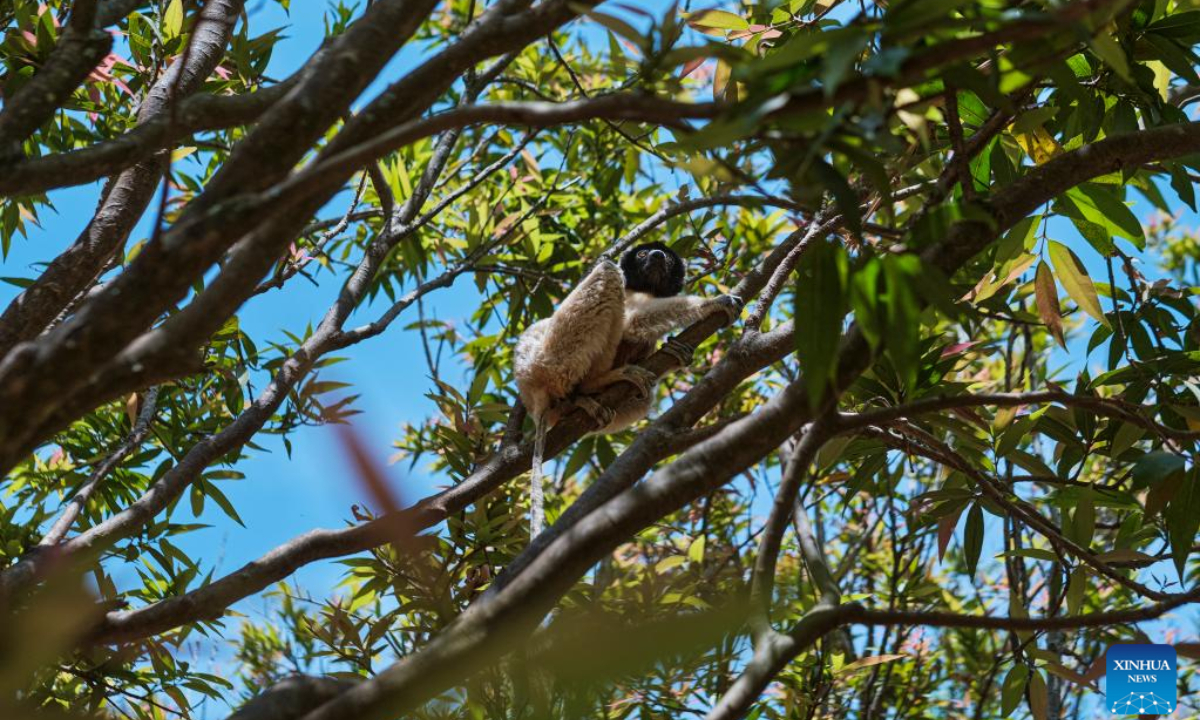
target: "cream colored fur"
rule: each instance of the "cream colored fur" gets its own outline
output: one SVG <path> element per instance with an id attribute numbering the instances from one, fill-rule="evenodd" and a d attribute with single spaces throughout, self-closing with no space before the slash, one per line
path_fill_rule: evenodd
<path id="1" fill-rule="evenodd" d="M 660 298 L 644 293 L 632 292 L 625 299 L 625 313 L 626 319 L 623 337 L 643 342 L 654 342 L 675 330 L 692 324 L 709 314 L 716 306 L 711 300 L 693 296 L 679 296 Z"/>
<path id="2" fill-rule="evenodd" d="M 624 281 L 622 273 L 615 263 L 603 261 L 565 298 L 552 317 L 540 321 L 529 327 L 521 337 L 515 349 L 515 375 L 521 398 L 527 409 L 536 418 L 547 418 L 547 413 L 559 401 L 565 398 L 587 377 L 601 374 L 611 368 L 624 326 Z"/>
<path id="3" fill-rule="evenodd" d="M 567 297 L 551 317 L 537 322 L 524 332 L 517 344 L 514 371 L 522 401 L 531 414 L 552 424 L 558 420 L 557 404 L 577 389 L 590 394 L 623 380 L 621 369 L 612 367 L 621 340 L 652 344 L 674 330 L 690 325 L 722 307 L 717 301 L 691 296 L 658 298 L 646 293 L 625 291 L 622 273 L 617 265 L 604 260 Z M 613 421 L 599 431 L 605 433 L 616 432 L 646 417 L 653 402 L 652 394 L 646 397 L 633 397 L 617 408 Z"/>

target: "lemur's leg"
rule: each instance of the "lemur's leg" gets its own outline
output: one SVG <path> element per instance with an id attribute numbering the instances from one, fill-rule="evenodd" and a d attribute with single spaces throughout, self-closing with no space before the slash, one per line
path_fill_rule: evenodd
<path id="1" fill-rule="evenodd" d="M 658 378 L 656 374 L 638 365 L 626 365 L 613 369 L 597 377 L 586 379 L 578 388 L 583 393 L 594 394 L 613 384 L 620 382 L 627 382 L 635 386 L 638 391 L 638 396 L 643 398 L 651 395 Z"/>
<path id="2" fill-rule="evenodd" d="M 688 367 L 692 362 L 695 351 L 695 347 L 681 341 L 675 337 L 669 337 L 660 350 L 670 355 L 678 361 L 681 367 Z"/>
<path id="3" fill-rule="evenodd" d="M 601 432 L 607 434 L 620 431 L 647 417 L 655 399 L 653 395 L 649 395 L 643 398 L 630 397 L 619 403 L 614 412 L 612 420 L 602 428 Z"/>
<path id="4" fill-rule="evenodd" d="M 533 325 L 520 338 L 515 351 L 514 373 L 523 402 L 534 417 L 542 417 L 558 401 L 568 396 L 584 378 L 611 368 L 624 325 L 624 277 L 614 263 L 604 261 L 597 265 L 589 274 L 564 300 L 552 316 Z"/>
<path id="5" fill-rule="evenodd" d="M 580 396 L 575 399 L 577 406 L 588 414 L 596 423 L 598 429 L 591 431 L 600 434 L 608 434 L 617 432 L 626 428 L 647 416 L 653 402 L 653 396 L 648 395 L 644 397 L 631 396 L 620 402 L 616 408 L 612 408 L 602 405 L 589 396 Z"/>
<path id="6" fill-rule="evenodd" d="M 597 431 L 600 432 L 613 422 L 616 412 L 615 410 L 601 404 L 592 398 L 585 396 L 578 396 L 574 401 L 577 407 L 578 407 L 589 415 L 597 425 Z"/>

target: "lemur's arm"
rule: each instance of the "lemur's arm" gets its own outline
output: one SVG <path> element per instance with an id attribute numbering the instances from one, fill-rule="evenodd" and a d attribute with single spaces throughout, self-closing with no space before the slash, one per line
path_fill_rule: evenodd
<path id="1" fill-rule="evenodd" d="M 741 300 L 732 296 L 722 296 L 710 299 L 693 296 L 675 296 L 664 298 L 645 297 L 627 305 L 625 339 L 640 342 L 654 342 L 673 330 L 688 326 L 714 313 L 724 313 L 732 321 L 741 307 Z"/>

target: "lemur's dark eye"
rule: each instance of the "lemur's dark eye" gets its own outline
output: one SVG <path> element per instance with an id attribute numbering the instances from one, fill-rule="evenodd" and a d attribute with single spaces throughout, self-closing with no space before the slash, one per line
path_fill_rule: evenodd
<path id="1" fill-rule="evenodd" d="M 648 251 L 644 249 L 638 252 L 637 255 L 640 258 L 644 258 L 648 255 Z"/>

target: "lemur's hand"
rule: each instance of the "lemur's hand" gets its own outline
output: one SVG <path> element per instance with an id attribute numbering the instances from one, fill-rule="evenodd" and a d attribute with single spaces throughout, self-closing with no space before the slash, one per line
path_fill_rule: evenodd
<path id="1" fill-rule="evenodd" d="M 727 319 L 726 324 L 731 324 L 738 319 L 745 304 L 743 299 L 738 295 L 727 294 L 717 298 L 713 301 L 721 310 L 725 314 Z"/>

